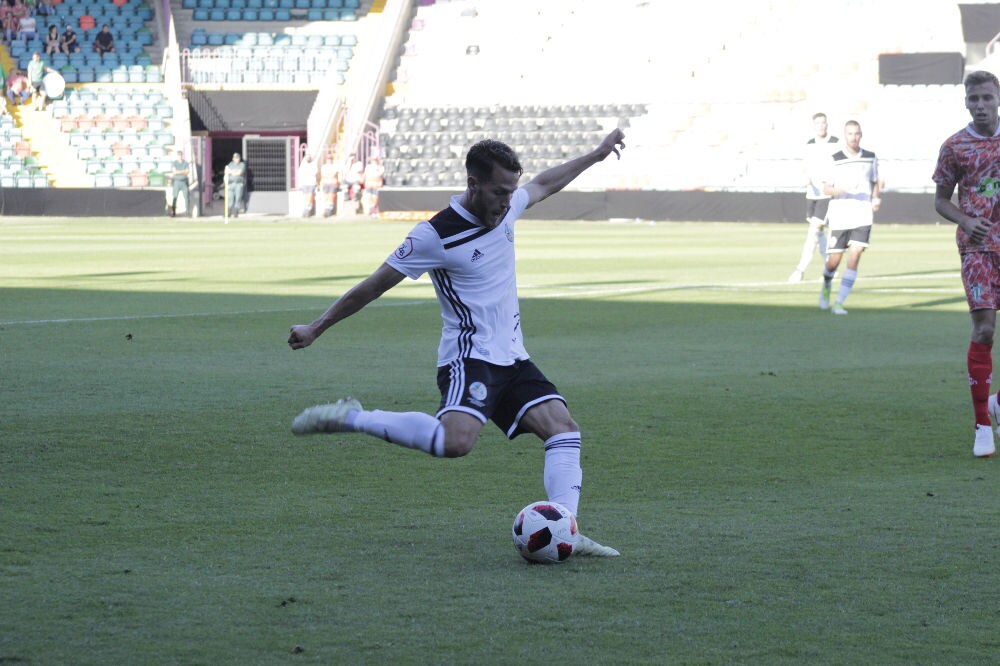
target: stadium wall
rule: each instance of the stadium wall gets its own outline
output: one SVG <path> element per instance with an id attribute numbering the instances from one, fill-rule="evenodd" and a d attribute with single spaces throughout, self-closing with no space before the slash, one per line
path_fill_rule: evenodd
<path id="1" fill-rule="evenodd" d="M 0 188 L 0 216 L 104 217 L 130 217 L 163 216 L 165 209 L 165 197 L 163 189 L 130 190 L 99 188 Z"/>
<path id="2" fill-rule="evenodd" d="M 801 193 L 669 191 L 612 191 L 563 192 L 540 203 L 531 209 L 530 218 L 575 220 L 640 219 L 660 221 L 798 222 L 805 220 L 805 198 Z M 0 189 L 0 216 L 119 217 L 163 216 L 165 200 L 162 189 L 129 190 L 97 189 Z M 387 218 L 427 218 L 445 206 L 450 196 L 459 192 L 450 189 L 422 190 L 383 188 L 379 195 L 380 212 Z M 942 221 L 934 210 L 933 193 L 888 193 L 884 195 L 883 206 L 875 220 L 881 223 L 934 223 Z M 256 193 L 275 195 L 266 205 L 250 205 L 250 212 L 275 215 L 288 215 L 287 195 L 283 193 Z"/>

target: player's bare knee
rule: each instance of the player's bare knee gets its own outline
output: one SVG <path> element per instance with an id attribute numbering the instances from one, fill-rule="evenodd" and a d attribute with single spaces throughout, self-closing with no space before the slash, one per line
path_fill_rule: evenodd
<path id="1" fill-rule="evenodd" d="M 976 343 L 991 346 L 994 344 L 995 331 L 994 327 L 989 325 L 984 325 L 975 327 L 972 333 L 972 341 Z"/>
<path id="2" fill-rule="evenodd" d="M 477 437 L 471 436 L 467 433 L 459 432 L 446 431 L 444 447 L 444 457 L 451 458 L 461 457 L 467 455 L 474 447 Z"/>

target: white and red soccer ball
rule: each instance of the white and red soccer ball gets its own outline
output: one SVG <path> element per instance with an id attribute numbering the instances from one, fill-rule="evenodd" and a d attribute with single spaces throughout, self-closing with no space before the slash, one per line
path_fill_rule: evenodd
<path id="1" fill-rule="evenodd" d="M 572 555 L 577 542 L 578 532 L 575 517 L 566 507 L 552 501 L 539 501 L 528 505 L 518 513 L 513 524 L 512 532 L 515 548 L 527 561 L 539 563 L 556 563 L 564 561 Z"/>

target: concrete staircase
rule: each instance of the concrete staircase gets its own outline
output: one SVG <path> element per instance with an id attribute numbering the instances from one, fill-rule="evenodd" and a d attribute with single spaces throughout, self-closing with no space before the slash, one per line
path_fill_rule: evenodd
<path id="1" fill-rule="evenodd" d="M 86 173 L 86 165 L 74 156 L 68 142 L 68 137 L 60 131 L 60 123 L 45 110 L 35 111 L 30 104 L 14 107 L 11 112 L 16 124 L 21 127 L 23 135 L 30 145 L 31 153 L 37 161 L 38 165 L 49 180 L 50 186 L 68 188 L 88 188 L 93 186 L 93 177 Z"/>

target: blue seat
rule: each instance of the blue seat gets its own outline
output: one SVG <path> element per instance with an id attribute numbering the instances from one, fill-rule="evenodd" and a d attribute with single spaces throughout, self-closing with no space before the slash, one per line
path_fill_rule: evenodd
<path id="1" fill-rule="evenodd" d="M 242 16 L 242 10 L 233 8 L 226 10 L 225 15 L 226 20 L 231 21 L 237 21 L 241 20 Z"/>
<path id="2" fill-rule="evenodd" d="M 210 10 L 209 15 L 209 20 L 216 21 L 221 21 L 226 20 L 226 15 L 225 17 L 226 10 L 217 8 Z"/>
<path id="3" fill-rule="evenodd" d="M 192 18 L 197 21 L 210 20 L 210 10 L 203 8 L 196 8 L 193 13 Z"/>
<path id="4" fill-rule="evenodd" d="M 310 21 L 320 21 L 324 20 L 324 10 L 315 8 L 310 8 L 307 12 L 306 18 Z"/>
<path id="5" fill-rule="evenodd" d="M 270 22 L 275 20 L 275 13 L 273 9 L 268 8 L 264 8 L 259 11 L 259 20 L 264 21 Z"/>
<path id="6" fill-rule="evenodd" d="M 259 20 L 260 14 L 260 10 L 253 8 L 248 8 L 243 10 L 242 11 L 242 20 L 247 21 L 255 21 Z"/>

